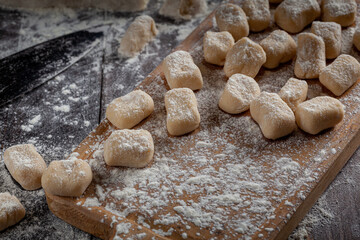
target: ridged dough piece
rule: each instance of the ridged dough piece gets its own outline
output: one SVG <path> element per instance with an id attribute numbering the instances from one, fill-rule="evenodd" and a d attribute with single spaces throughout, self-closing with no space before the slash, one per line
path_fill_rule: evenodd
<path id="1" fill-rule="evenodd" d="M 151 135 L 149 131 L 143 130 L 131 130 L 126 129 L 115 131 L 111 134 L 104 144 L 104 158 L 107 165 L 112 166 L 119 166 L 140 168 L 144 167 L 149 164 L 153 157 L 154 151 L 154 147 L 153 140 Z"/>
<path id="2" fill-rule="evenodd" d="M 347 54 L 343 54 L 336 58 L 334 62 L 329 65 L 325 68 L 323 70 L 320 74 L 319 80 L 323 85 L 337 96 L 341 95 L 355 83 L 360 77 L 360 64 L 355 58 Z"/>
<path id="3" fill-rule="evenodd" d="M 199 127 L 200 121 L 200 115 L 198 111 L 197 105 L 197 101 L 195 95 L 191 89 L 187 88 L 177 88 L 167 92 L 165 95 L 165 105 L 167 113 L 167 128 L 168 132 L 172 135 L 177 136 L 183 135 L 192 131 Z"/>
<path id="4" fill-rule="evenodd" d="M 12 195 L 8 192 L 3 192 L 5 193 L 0 193 L 0 232 L 5 229 L 17 223 L 22 219 L 24 218 L 25 214 L 25 209 L 18 199 L 14 196 Z"/>
<path id="5" fill-rule="evenodd" d="M 295 130 L 296 126 L 294 113 L 284 101 L 275 93 L 262 92 L 256 99 L 251 102 L 250 107 L 250 112 L 253 119 L 258 123 L 263 134 L 266 138 L 274 140 L 290 134 Z"/>
<path id="6" fill-rule="evenodd" d="M 12 176 L 24 189 L 29 190 L 33 190 L 41 188 L 41 177 L 43 173 L 47 166 L 44 160 L 40 154 L 36 151 L 35 147 L 31 144 L 23 144 L 10 147 L 4 151 L 4 162 L 7 168 Z"/>
<path id="7" fill-rule="evenodd" d="M 228 80 L 224 90 L 220 98 L 219 103 L 219 107 L 226 112 L 232 114 L 237 114 L 245 111 L 249 109 L 251 101 L 255 99 L 261 92 L 259 86 L 256 81 L 252 78 L 242 74 L 233 74 Z"/>
<path id="8" fill-rule="evenodd" d="M 313 21 L 320 16 L 320 7 L 317 0 L 285 0 L 276 8 L 275 15 L 275 21 L 277 25 L 288 32 L 293 33 L 297 33 L 301 31 L 309 24 Z"/>
<path id="9" fill-rule="evenodd" d="M 52 161 L 44 172 L 42 178 L 42 185 L 44 190 L 48 193 L 59 196 L 78 197 L 82 195 L 90 184 L 92 180 L 92 171 L 88 163 L 82 160 L 78 159 L 72 159 L 70 160 Z"/>
<path id="10" fill-rule="evenodd" d="M 306 81 L 297 79 L 295 78 L 290 78 L 286 83 L 281 89 L 279 93 L 280 98 L 285 102 L 286 102 L 294 113 L 298 105 L 302 102 L 306 100 L 308 89 L 308 85 Z"/>
<path id="11" fill-rule="evenodd" d="M 355 21 L 357 10 L 357 5 L 355 0 L 322 0 L 322 5 L 321 3 L 322 11 L 322 21 L 329 22 L 334 22 L 339 23 L 342 27 L 346 27 L 352 25 Z"/>
<path id="12" fill-rule="evenodd" d="M 109 121 L 115 126 L 120 129 L 128 129 L 133 127 L 139 123 L 153 112 L 154 108 L 154 104 L 153 100 L 150 95 L 141 90 L 136 90 L 129 93 L 124 96 L 114 99 L 108 106 L 106 110 L 106 116 Z"/>
<path id="13" fill-rule="evenodd" d="M 141 51 L 148 42 L 152 41 L 155 36 L 157 35 L 158 31 L 154 21 L 151 17 L 146 15 L 143 15 L 138 17 L 132 22 L 121 40 L 119 49 L 119 53 L 127 57 L 132 57 Z"/>
<path id="14" fill-rule="evenodd" d="M 207 33 L 206 31 L 203 41 L 203 48 L 205 61 L 209 63 L 217 65 L 222 66 L 224 65 L 227 52 L 233 47 L 234 43 L 234 39 L 230 33 L 226 31 L 220 32 L 214 32 L 208 31 Z"/>
<path id="15" fill-rule="evenodd" d="M 340 55 L 342 43 L 341 28 L 341 27 L 338 23 L 332 22 L 325 22 L 315 21 L 312 23 L 311 32 L 314 34 L 321 37 L 324 41 L 325 45 L 326 58 L 329 59 L 333 59 Z"/>
<path id="16" fill-rule="evenodd" d="M 188 52 L 179 50 L 181 51 L 176 51 L 167 56 L 164 61 L 163 66 L 163 71 L 166 78 L 168 84 L 171 89 L 178 88 L 183 88 L 185 87 L 190 89 L 195 90 L 201 89 L 203 85 L 203 81 L 200 69 L 198 67 L 194 62 L 191 56 Z"/>
<path id="17" fill-rule="evenodd" d="M 229 51 L 226 57 L 226 60 L 224 66 L 224 70 L 227 77 L 229 77 L 236 73 L 240 73 L 249 76 L 253 78 L 257 75 L 261 67 L 266 61 L 266 54 L 260 45 L 254 42 L 248 38 L 244 37 L 235 43 L 235 44 Z"/>
<path id="18" fill-rule="evenodd" d="M 249 35 L 249 28 L 248 21 L 246 15 L 242 9 L 242 8 L 234 4 L 228 3 L 220 5 L 216 10 L 215 15 L 217 25 L 220 31 L 227 31 L 231 33 L 235 40 L 236 42 L 240 39 Z"/>
<path id="19" fill-rule="evenodd" d="M 287 62 L 291 60 L 295 57 L 297 45 L 293 38 L 286 32 L 282 30 L 276 30 L 272 32 L 258 44 L 262 47 L 266 54 L 266 61 L 263 66 L 270 69 L 275 68 L 281 63 Z"/>
<path id="20" fill-rule="evenodd" d="M 326 67 L 325 48 L 325 44 L 322 38 L 311 33 L 302 33 L 298 35 L 297 56 L 294 71 L 297 78 L 304 79 L 309 79 L 318 78 L 321 71 Z"/>
<path id="21" fill-rule="evenodd" d="M 254 32 L 258 32 L 263 30 L 267 28 L 270 24 L 271 16 L 269 6 L 269 1 L 267 0 L 244 0 L 241 5 L 241 6 L 247 17 L 250 30 Z"/>
<path id="22" fill-rule="evenodd" d="M 297 125 L 304 131 L 311 134 L 316 134 L 326 129 L 333 127 L 340 122 L 341 122 L 344 116 L 344 108 L 341 102 L 334 98 L 327 96 L 320 96 L 304 102 L 298 105 L 298 107 L 295 113 Z"/>
<path id="23" fill-rule="evenodd" d="M 354 46 L 360 51 L 360 27 L 357 27 L 354 34 L 353 41 Z"/>

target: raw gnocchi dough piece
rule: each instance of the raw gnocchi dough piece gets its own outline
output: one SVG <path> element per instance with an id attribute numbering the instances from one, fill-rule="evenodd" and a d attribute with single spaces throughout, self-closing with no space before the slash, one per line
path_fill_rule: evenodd
<path id="1" fill-rule="evenodd" d="M 25 209 L 18 199 L 14 196 L 7 192 L 3 192 L 5 193 L 0 193 L 0 232 L 5 229 L 13 225 L 14 225 L 24 218 L 25 214 Z"/>
<path id="2" fill-rule="evenodd" d="M 360 51 L 360 27 L 357 27 L 355 31 L 353 39 L 353 43 L 358 50 Z"/>
<path id="3" fill-rule="evenodd" d="M 341 28 L 341 27 L 338 23 L 332 22 L 325 22 L 315 21 L 312 23 L 311 32 L 314 34 L 321 37 L 324 41 L 325 45 L 326 58 L 329 59 L 333 59 L 340 55 L 342 43 Z"/>
<path id="4" fill-rule="evenodd" d="M 285 102 L 286 102 L 294 113 L 298 105 L 302 102 L 306 100 L 308 88 L 308 85 L 306 81 L 297 79 L 295 78 L 290 78 L 287 82 L 281 89 L 279 93 L 280 98 Z"/>
<path id="5" fill-rule="evenodd" d="M 325 48 L 325 44 L 322 38 L 311 33 L 302 33 L 298 35 L 297 57 L 294 70 L 296 77 L 303 79 L 309 79 L 318 78 L 321 71 L 326 67 Z"/>
<path id="6" fill-rule="evenodd" d="M 327 96 L 320 96 L 304 102 L 298 105 L 298 107 L 295 113 L 297 125 L 304 131 L 311 134 L 316 134 L 328 128 L 334 127 L 337 124 L 342 121 L 344 114 L 344 108 L 341 102 L 334 98 Z"/>
<path id="7" fill-rule="evenodd" d="M 324 86 L 337 96 L 341 95 L 355 83 L 360 77 L 360 64 L 355 58 L 347 54 L 343 54 L 336 58 L 334 62 L 327 66 L 320 74 L 319 80 Z"/>
<path id="8" fill-rule="evenodd" d="M 234 74 L 229 78 L 224 90 L 220 98 L 219 103 L 219 107 L 226 112 L 232 114 L 237 114 L 245 111 L 249 109 L 251 101 L 255 99 L 261 92 L 259 86 L 256 81 L 252 78 L 242 74 Z"/>
<path id="9" fill-rule="evenodd" d="M 206 32 L 204 37 L 203 44 L 204 57 L 206 62 L 217 65 L 222 66 L 224 65 L 227 52 L 233 47 L 234 43 L 234 39 L 230 33 L 226 31 L 220 32 L 213 32 L 209 31 L 207 32 Z"/>
<path id="10" fill-rule="evenodd" d="M 106 141 L 104 145 L 104 156 L 106 164 L 110 166 L 119 166 L 140 168 L 144 167 L 152 160 L 154 152 L 154 147 L 153 140 L 151 135 L 148 131 L 144 130 L 129 130 L 126 129 L 114 131 Z"/>
<path id="11" fill-rule="evenodd" d="M 88 163 L 82 160 L 78 159 L 72 159 L 70 160 L 52 161 L 44 172 L 42 178 L 42 185 L 44 190 L 48 193 L 59 196 L 78 197 L 82 195 L 90 184 L 92 180 L 92 171 Z"/>
<path id="12" fill-rule="evenodd" d="M 203 81 L 200 69 L 194 62 L 191 56 L 188 52 L 184 51 L 175 51 L 166 57 L 163 64 L 163 71 L 166 78 L 168 84 L 171 89 L 177 88 L 181 88 L 185 87 L 190 89 L 195 90 L 201 89 L 203 85 Z"/>
<path id="13" fill-rule="evenodd" d="M 266 61 L 263 66 L 270 69 L 277 67 L 280 63 L 284 63 L 289 61 L 295 57 L 297 45 L 293 38 L 286 32 L 282 30 L 276 30 L 272 32 L 258 44 L 262 47 L 266 54 Z"/>
<path id="14" fill-rule="evenodd" d="M 254 32 L 258 32 L 263 30 L 267 28 L 270 24 L 271 17 L 268 0 L 244 0 L 241 5 L 241 6 L 247 17 L 250 30 Z"/>
<path id="15" fill-rule="evenodd" d="M 275 21 L 277 25 L 288 32 L 293 33 L 297 33 L 303 30 L 305 26 L 306 26 L 320 16 L 320 7 L 317 0 L 285 0 L 276 8 L 275 15 Z"/>
<path id="16" fill-rule="evenodd" d="M 227 31 L 231 33 L 235 40 L 236 41 L 237 41 L 243 37 L 245 37 L 249 35 L 249 27 L 248 23 L 247 18 L 243 10 L 238 6 L 234 4 L 228 3 L 227 4 L 223 4 L 219 6 L 216 10 L 215 15 L 217 25 L 220 31 Z"/>
<path id="17" fill-rule="evenodd" d="M 224 66 L 224 70 L 227 77 L 229 77 L 234 74 L 239 73 L 255 78 L 261 67 L 266 61 L 266 54 L 260 45 L 254 42 L 248 38 L 244 37 L 235 43 L 235 44 L 229 51 L 226 57 L 226 60 Z"/>
<path id="18" fill-rule="evenodd" d="M 24 189 L 29 190 L 33 190 L 41 188 L 41 177 L 43 173 L 47 166 L 44 160 L 32 144 L 23 144 L 10 147 L 4 152 L 4 162 L 7 168 L 12 176 Z"/>
<path id="19" fill-rule="evenodd" d="M 138 17 L 132 22 L 121 40 L 119 49 L 119 53 L 127 57 L 133 57 L 143 49 L 146 44 L 154 39 L 158 32 L 154 21 L 151 17 L 146 15 L 143 15 Z"/>
<path id="20" fill-rule="evenodd" d="M 166 0 L 163 4 L 159 12 L 161 15 L 172 18 L 176 20 L 184 19 L 185 20 L 189 20 L 196 15 L 205 13 L 207 9 L 207 4 L 205 0 Z"/>
<path id="21" fill-rule="evenodd" d="M 334 22 L 338 23 L 342 26 L 344 27 L 352 25 L 355 21 L 357 10 L 357 5 L 355 0 L 322 0 L 322 21 L 329 22 Z"/>
<path id="22" fill-rule="evenodd" d="M 262 92 L 256 99 L 251 102 L 250 107 L 250 112 L 253 119 L 258 123 L 263 134 L 266 138 L 274 140 L 287 135 L 293 132 L 296 127 L 295 118 L 294 114 L 287 104 L 275 93 Z"/>
<path id="23" fill-rule="evenodd" d="M 172 135 L 177 136 L 183 135 L 192 131 L 199 127 L 200 121 L 200 115 L 198 111 L 197 105 L 197 101 L 195 95 L 191 89 L 187 88 L 177 88 L 169 91 L 165 94 L 165 105 L 167 113 L 167 128 L 168 132 Z"/>
<path id="24" fill-rule="evenodd" d="M 121 129 L 131 128 L 139 123 L 153 112 L 154 108 L 154 103 L 152 98 L 148 94 L 141 90 L 136 90 L 129 93 L 124 96 L 114 99 L 108 106 L 106 110 L 106 116 L 109 121 L 118 128 Z"/>

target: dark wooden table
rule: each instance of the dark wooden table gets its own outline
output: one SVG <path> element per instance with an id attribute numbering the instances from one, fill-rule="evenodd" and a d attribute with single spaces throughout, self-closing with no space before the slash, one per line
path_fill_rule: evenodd
<path id="1" fill-rule="evenodd" d="M 27 210 L 26 218 L 15 226 L 0 233 L 0 239 L 90 239 L 94 237 L 73 227 L 54 216 L 48 209 L 43 190 L 25 191 L 12 179 L 3 162 L 2 154 L 5 149 L 13 145 L 23 143 L 33 143 L 47 162 L 63 159 L 73 150 L 104 117 L 106 106 L 113 98 L 121 96 L 129 92 L 151 72 L 173 48 L 177 45 L 197 26 L 204 16 L 188 21 L 177 22 L 161 16 L 157 13 L 162 3 L 151 1 L 148 8 L 144 13 L 152 16 L 157 23 L 160 33 L 154 42 L 150 43 L 140 55 L 131 59 L 120 58 L 117 52 L 118 41 L 131 21 L 141 13 L 113 13 L 96 10 L 55 10 L 25 11 L 0 9 L 0 58 L 5 57 L 40 42 L 78 30 L 108 22 L 113 24 L 104 41 L 105 50 L 101 44 L 89 54 L 63 73 L 12 103 L 0 109 L 0 149 L 1 153 L 0 170 L 0 192 L 8 191 L 18 197 Z M 360 184 L 360 151 L 358 150 L 306 217 L 292 237 L 303 237 L 309 234 L 308 238 L 321 239 L 360 239 Z M 209 6 L 210 11 L 220 1 L 212 1 Z M 68 106 L 68 111 L 62 107 Z"/>

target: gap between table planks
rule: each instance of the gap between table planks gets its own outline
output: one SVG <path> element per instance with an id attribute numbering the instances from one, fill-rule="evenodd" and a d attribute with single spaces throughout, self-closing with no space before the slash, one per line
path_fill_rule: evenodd
<path id="1" fill-rule="evenodd" d="M 280 203 L 276 211 L 278 217 L 272 220 L 272 225 L 276 226 L 275 230 L 269 232 L 264 230 L 269 224 L 260 227 L 260 231 L 253 235 L 253 239 L 257 237 L 259 233 L 263 234 L 264 238 L 273 239 L 285 239 L 293 230 L 301 220 L 342 168 L 358 147 L 360 144 L 360 120 L 358 112 L 348 121 L 340 123 L 333 131 L 337 132 L 331 137 L 331 141 L 335 143 L 337 148 L 342 149 L 329 157 L 322 167 L 325 171 L 311 188 L 306 197 L 296 209 L 289 219 L 285 220 L 286 216 L 289 212 L 284 206 L 284 202 Z M 89 194 L 94 192 L 94 186 L 91 184 L 84 196 L 77 199 L 57 196 L 46 193 L 47 200 L 49 208 L 55 215 L 67 222 L 83 230 L 103 239 L 113 239 L 116 233 L 116 225 L 120 223 L 129 223 L 135 226 L 139 225 L 131 219 L 124 218 L 114 222 L 112 217 L 118 219 L 118 216 L 108 211 L 102 207 L 91 207 L 91 209 L 76 204 L 84 201 Z M 80 154 L 78 159 L 91 159 L 94 150 L 89 147 L 104 142 L 111 133 L 112 125 L 105 119 L 99 125 L 74 151 Z M 205 32 L 212 28 L 213 19 L 214 13 L 212 13 L 174 50 L 189 50 L 196 46 L 202 38 Z M 126 234 L 120 235 L 124 239 L 138 233 L 147 233 L 145 239 L 150 239 L 154 237 L 157 239 L 167 239 L 144 227 L 132 229 Z M 156 77 L 160 76 L 164 79 L 160 65 L 141 83 L 140 87 L 145 87 L 151 83 Z M 180 234 L 175 234 L 172 238 L 182 239 Z M 352 90 L 348 90 L 344 95 L 352 94 Z M 195 237 L 195 235 L 190 234 L 189 238 Z M 333 146 L 327 146 L 328 150 Z M 105 214 L 108 217 L 104 218 Z"/>

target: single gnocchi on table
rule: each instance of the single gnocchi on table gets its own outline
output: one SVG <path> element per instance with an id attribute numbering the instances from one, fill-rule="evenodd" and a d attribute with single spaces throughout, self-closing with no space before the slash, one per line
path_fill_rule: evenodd
<path id="1" fill-rule="evenodd" d="M 226 57 L 226 60 L 224 66 L 224 71 L 227 77 L 231 77 L 233 74 L 240 73 L 248 76 L 254 78 L 258 73 L 261 67 L 266 61 L 266 54 L 260 45 L 254 42 L 248 38 L 244 37 L 235 43 L 235 44 L 229 51 Z"/>
<path id="2" fill-rule="evenodd" d="M 226 56 L 229 50 L 233 47 L 234 43 L 234 39 L 230 33 L 226 31 L 220 32 L 215 32 L 207 31 L 205 34 L 203 41 L 203 48 L 205 61 L 209 63 L 221 66 L 223 66 L 225 62 Z"/>
<path id="3" fill-rule="evenodd" d="M 322 5 L 321 3 L 322 11 L 322 20 L 325 22 L 335 22 L 340 24 L 341 26 L 346 27 L 352 25 L 355 21 L 357 10 L 357 5 L 356 0 L 322 0 Z"/>
<path id="4" fill-rule="evenodd" d="M 304 101 L 306 100 L 307 96 L 308 89 L 308 85 L 306 81 L 297 79 L 295 78 L 290 78 L 286 83 L 281 89 L 279 93 L 280 98 L 285 102 L 286 102 L 293 112 L 295 112 L 298 105 Z"/>
<path id="5" fill-rule="evenodd" d="M 14 225 L 24 218 L 26 213 L 25 209 L 18 199 L 14 196 L 12 195 L 8 192 L 3 192 L 5 193 L 0 193 L 0 232 L 5 229 L 9 227 Z"/>
<path id="6" fill-rule="evenodd" d="M 241 6 L 247 17 L 250 30 L 254 32 L 258 32 L 263 30 L 267 28 L 270 24 L 271 17 L 269 5 L 269 1 L 267 0 L 245 0 L 241 2 Z"/>

